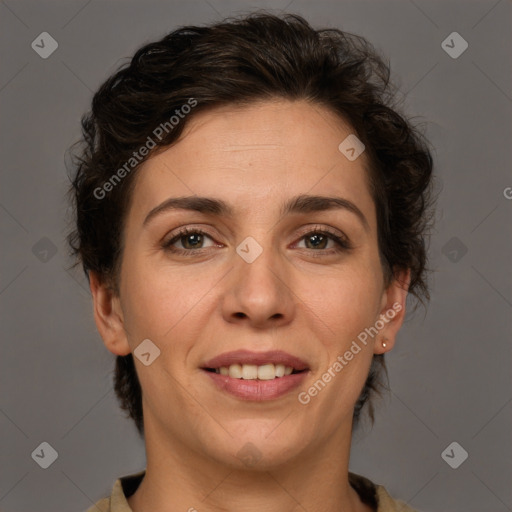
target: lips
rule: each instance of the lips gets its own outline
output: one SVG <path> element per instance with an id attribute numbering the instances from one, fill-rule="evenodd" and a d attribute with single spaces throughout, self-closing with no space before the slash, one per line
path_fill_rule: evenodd
<path id="1" fill-rule="evenodd" d="M 260 366 L 268 364 L 281 364 L 285 366 L 293 368 L 296 372 L 309 369 L 307 363 L 299 358 L 283 351 L 278 350 L 262 352 L 254 352 L 246 350 L 238 350 L 221 354 L 206 362 L 202 365 L 202 369 L 209 370 L 214 370 L 223 367 L 228 367 L 234 364 L 245 365 L 253 365 Z"/>
<path id="2" fill-rule="evenodd" d="M 275 400 L 285 396 L 298 387 L 307 378 L 309 368 L 306 362 L 295 356 L 279 350 L 262 352 L 254 352 L 246 350 L 238 350 L 221 354 L 206 362 L 200 367 L 204 374 L 217 389 L 234 397 L 247 401 L 259 401 Z"/>

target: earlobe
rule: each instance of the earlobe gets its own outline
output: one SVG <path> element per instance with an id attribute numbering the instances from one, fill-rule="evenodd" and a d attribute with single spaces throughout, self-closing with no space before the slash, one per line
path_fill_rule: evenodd
<path id="1" fill-rule="evenodd" d="M 382 326 L 376 339 L 374 350 L 374 354 L 380 354 L 391 350 L 394 346 L 396 336 L 404 321 L 406 312 L 406 302 L 410 281 L 410 269 L 397 271 L 394 275 L 394 279 L 385 291 L 383 295 L 382 308 L 379 316 Z"/>
<path id="2" fill-rule="evenodd" d="M 117 355 L 126 355 L 131 352 L 124 327 L 124 322 L 119 297 L 115 295 L 113 290 L 100 277 L 95 271 L 89 271 L 89 278 L 90 288 L 93 300 L 93 310 L 95 322 L 98 330 L 108 350 Z"/>

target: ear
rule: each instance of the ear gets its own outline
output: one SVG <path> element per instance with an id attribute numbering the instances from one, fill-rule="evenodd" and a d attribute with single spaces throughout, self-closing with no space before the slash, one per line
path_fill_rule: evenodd
<path id="1" fill-rule="evenodd" d="M 392 349 L 395 343 L 396 336 L 403 323 L 406 312 L 406 300 L 410 283 L 410 269 L 395 271 L 393 280 L 383 294 L 379 319 L 384 325 L 375 339 L 374 354 L 382 354 Z M 384 341 L 387 347 L 381 346 Z"/>
<path id="2" fill-rule="evenodd" d="M 131 352 L 125 331 L 124 322 L 119 296 L 117 296 L 111 286 L 104 282 L 97 273 L 93 271 L 89 271 L 89 282 L 93 300 L 93 305 L 94 317 L 97 328 L 108 350 L 117 355 L 126 355 Z"/>

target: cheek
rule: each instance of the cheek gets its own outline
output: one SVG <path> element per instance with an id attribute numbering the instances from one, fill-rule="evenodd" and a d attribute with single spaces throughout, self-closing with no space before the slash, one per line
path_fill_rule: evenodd
<path id="1" fill-rule="evenodd" d="M 132 261 L 127 260 L 123 270 L 123 286 L 121 291 L 123 298 L 123 311 L 125 318 L 125 325 L 130 341 L 130 345 L 136 345 L 143 339 L 148 338 L 152 340 L 160 347 L 166 347 L 166 351 L 174 351 L 182 347 L 200 323 L 193 320 L 200 314 L 206 293 L 215 286 L 218 276 L 206 275 L 191 268 L 179 270 L 175 267 L 150 265 L 147 260 L 140 258 Z M 178 338 L 184 342 L 180 344 L 171 343 Z"/>
<path id="2" fill-rule="evenodd" d="M 305 279 L 302 286 L 306 304 L 318 317 L 328 329 L 330 343 L 335 349 L 348 343 L 367 327 L 373 324 L 379 312 L 381 297 L 381 278 L 380 274 L 367 266 L 360 266 L 356 265 L 350 268 L 346 268 L 340 273 L 321 277 L 316 275 L 313 280 Z"/>

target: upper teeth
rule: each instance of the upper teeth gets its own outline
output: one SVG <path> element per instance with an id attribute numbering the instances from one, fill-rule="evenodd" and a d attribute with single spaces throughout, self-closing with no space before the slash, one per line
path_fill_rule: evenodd
<path id="1" fill-rule="evenodd" d="M 251 380 L 255 379 L 266 380 L 271 380 L 277 377 L 281 377 L 292 374 L 293 368 L 280 364 L 267 364 L 259 366 L 248 364 L 233 364 L 228 367 L 222 367 L 215 369 L 216 372 L 233 378 Z"/>

